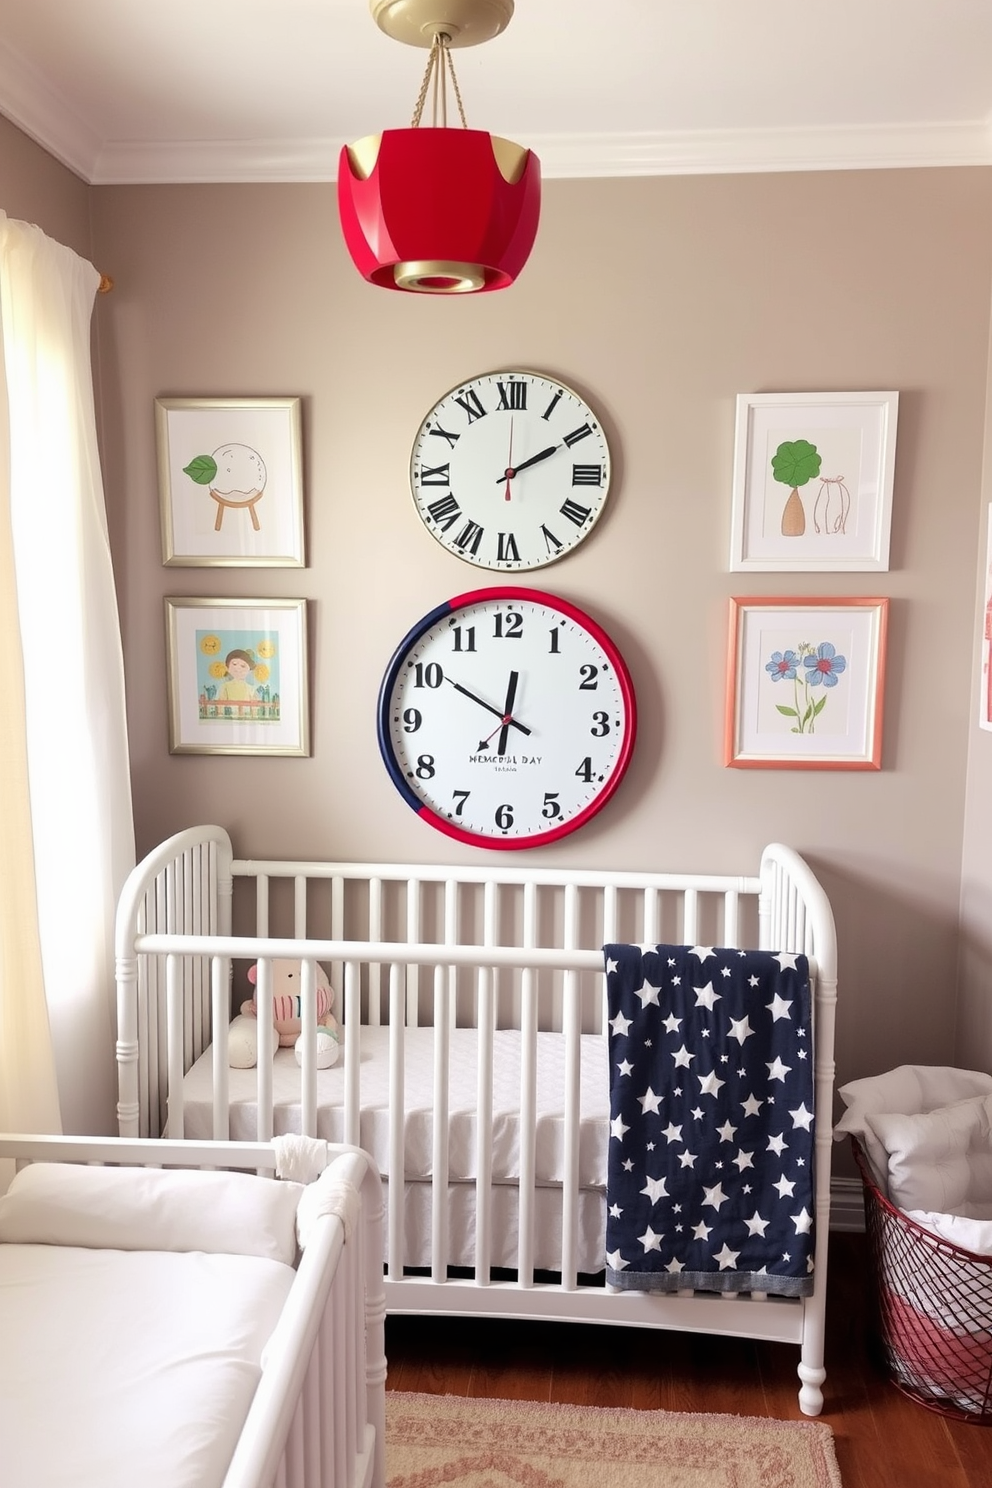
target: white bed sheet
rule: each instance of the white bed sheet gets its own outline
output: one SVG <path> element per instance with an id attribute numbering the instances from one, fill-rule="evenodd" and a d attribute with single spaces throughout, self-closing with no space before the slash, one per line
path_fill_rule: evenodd
<path id="1" fill-rule="evenodd" d="M 580 1036 L 580 1133 L 579 1184 L 584 1188 L 605 1187 L 610 1112 L 607 1042 L 600 1034 Z M 477 1036 L 473 1028 L 451 1031 L 449 1069 L 449 1178 L 458 1183 L 474 1178 L 476 1170 Z M 433 1066 L 433 1028 L 405 1029 L 406 1179 L 428 1179 L 432 1170 Z M 537 1034 L 537 1098 L 536 1182 L 553 1185 L 563 1180 L 565 1045 L 561 1034 Z M 517 1030 L 499 1030 L 494 1037 L 493 1100 L 493 1180 L 498 1183 L 515 1183 L 519 1178 L 521 1036 Z M 359 1144 L 371 1153 L 384 1176 L 388 1175 L 388 1027 L 361 1027 L 361 1124 Z M 184 1082 L 184 1130 L 188 1138 L 212 1138 L 212 1053 L 208 1049 L 188 1072 Z M 300 1132 L 300 1071 L 291 1048 L 276 1052 L 273 1074 L 274 1135 Z M 343 1142 L 344 1061 L 318 1074 L 318 1136 L 332 1142 Z M 229 1069 L 231 1139 L 255 1140 L 257 1070 Z"/>
<path id="2" fill-rule="evenodd" d="M 256 1257 L 88 1250 L 73 1247 L 6 1244 L 0 1248 L 0 1480 L 6 1488 L 207 1488 L 221 1483 L 260 1377 L 260 1360 L 293 1281 L 294 1270 L 281 1262 Z"/>

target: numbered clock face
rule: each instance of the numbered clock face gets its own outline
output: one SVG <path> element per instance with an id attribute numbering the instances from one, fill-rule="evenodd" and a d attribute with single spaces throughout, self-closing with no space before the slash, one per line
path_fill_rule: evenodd
<path id="1" fill-rule="evenodd" d="M 430 825 L 462 841 L 495 848 L 531 847 L 556 840 L 586 823 L 614 793 L 630 760 L 636 729 L 635 700 L 629 673 L 615 645 L 595 622 L 570 603 L 536 590 L 498 586 L 451 599 L 424 617 L 402 641 L 387 669 L 380 691 L 378 726 L 382 756 L 399 793 Z"/>
<path id="2" fill-rule="evenodd" d="M 431 534 L 451 553 L 484 569 L 522 571 L 550 564 L 573 550 L 589 533 L 604 507 L 610 484 L 610 457 L 605 435 L 596 415 L 578 394 L 553 379 L 523 370 L 484 374 L 450 391 L 428 414 L 418 431 L 411 458 L 411 487 L 418 511 Z"/>

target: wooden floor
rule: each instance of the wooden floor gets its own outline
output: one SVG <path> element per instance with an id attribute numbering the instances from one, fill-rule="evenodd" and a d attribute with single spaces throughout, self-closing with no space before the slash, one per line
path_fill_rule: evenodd
<path id="1" fill-rule="evenodd" d="M 388 1388 L 457 1395 L 542 1400 L 586 1405 L 729 1413 L 799 1420 L 796 1367 L 798 1352 L 795 1347 L 612 1327 L 418 1317 L 387 1319 Z M 866 1256 L 864 1235 L 837 1233 L 831 1236 L 824 1420 L 832 1426 L 844 1488 L 992 1488 L 992 1429 L 953 1422 L 908 1400 L 874 1369 L 866 1344 Z"/>

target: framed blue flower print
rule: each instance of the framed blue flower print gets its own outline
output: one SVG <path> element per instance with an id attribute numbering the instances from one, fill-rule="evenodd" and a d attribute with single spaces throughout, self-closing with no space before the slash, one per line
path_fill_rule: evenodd
<path id="1" fill-rule="evenodd" d="M 731 598 L 725 730 L 725 765 L 741 768 L 880 770 L 888 598 Z"/>

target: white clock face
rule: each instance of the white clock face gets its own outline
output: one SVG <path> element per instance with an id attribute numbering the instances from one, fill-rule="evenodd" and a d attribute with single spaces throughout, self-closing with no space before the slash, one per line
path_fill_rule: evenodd
<path id="1" fill-rule="evenodd" d="M 379 700 L 379 741 L 383 759 L 401 795 L 431 825 L 463 841 L 494 847 L 529 847 L 552 841 L 584 824 L 612 796 L 629 762 L 636 726 L 634 693 L 627 670 L 614 644 L 595 622 L 567 602 L 537 591 L 504 587 L 477 591 L 450 601 L 425 616 L 401 643 L 384 677 Z"/>
<path id="2" fill-rule="evenodd" d="M 512 572 L 538 568 L 567 555 L 588 535 L 604 507 L 610 484 L 610 457 L 606 438 L 597 416 L 577 393 L 551 378 L 525 371 L 503 371 L 482 375 L 450 391 L 428 414 L 418 431 L 411 458 L 411 487 L 420 517 L 436 540 L 455 555 L 482 568 Z"/>

